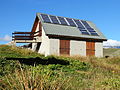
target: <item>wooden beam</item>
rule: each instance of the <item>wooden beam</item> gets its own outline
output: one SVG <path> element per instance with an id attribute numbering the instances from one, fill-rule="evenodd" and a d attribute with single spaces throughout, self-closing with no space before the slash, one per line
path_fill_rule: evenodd
<path id="1" fill-rule="evenodd" d="M 35 34 L 39 32 L 13 32 L 15 33 L 11 33 L 14 34 Z"/>
<path id="2" fill-rule="evenodd" d="M 39 22 L 39 18 L 36 16 L 32 29 L 31 33 L 32 32 L 36 32 L 35 31 Z"/>

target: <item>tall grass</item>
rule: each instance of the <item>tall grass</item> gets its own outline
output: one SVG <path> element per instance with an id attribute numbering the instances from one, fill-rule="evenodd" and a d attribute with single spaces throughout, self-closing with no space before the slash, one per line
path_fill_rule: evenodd
<path id="1" fill-rule="evenodd" d="M 9 74 L 5 76 L 6 77 L 2 79 L 0 83 L 0 87 L 1 85 L 0 89 L 18 90 L 61 90 L 65 89 L 64 90 L 68 88 L 63 85 L 69 81 L 69 78 L 65 78 L 67 79 L 57 76 L 56 74 L 53 79 L 52 77 L 51 79 L 51 75 L 53 74 L 52 70 L 51 72 L 43 73 L 41 72 L 43 72 L 45 71 L 41 69 L 41 71 L 37 70 L 36 72 L 36 68 L 38 67 L 30 67 L 30 68 L 26 70 L 22 69 L 21 65 L 20 64 L 20 69 L 18 70 L 17 68 L 13 74 Z M 42 73 L 43 74 L 39 74 L 41 73 Z"/>
<path id="2" fill-rule="evenodd" d="M 63 56 L 60 58 L 67 58 L 75 60 L 78 60 L 82 62 L 86 62 L 92 65 L 94 68 L 99 67 L 107 70 L 116 72 L 120 73 L 120 56 L 118 56 L 107 58 L 102 58 L 92 57 L 94 56 L 90 57 L 78 56 Z"/>
<path id="3" fill-rule="evenodd" d="M 51 56 L 45 57 L 42 55 L 32 52 L 29 50 L 15 47 L 5 46 L 0 46 L 0 90 L 119 90 L 120 88 L 120 57 L 100 58 L 92 57 L 72 56 Z M 26 58 L 31 57 L 38 57 L 44 60 L 49 60 L 53 61 L 51 59 L 59 60 L 63 60 L 69 62 L 69 65 L 54 64 L 42 65 L 40 64 L 32 66 L 30 65 L 21 64 L 17 61 L 8 61 L 4 58 L 6 57 L 17 57 Z"/>

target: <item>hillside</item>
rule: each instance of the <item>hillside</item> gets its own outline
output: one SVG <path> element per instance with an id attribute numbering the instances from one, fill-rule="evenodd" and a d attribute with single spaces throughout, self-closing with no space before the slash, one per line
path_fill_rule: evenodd
<path id="1" fill-rule="evenodd" d="M 104 52 L 104 56 L 120 56 L 120 49 L 116 48 L 107 48 L 103 50 Z"/>
<path id="2" fill-rule="evenodd" d="M 101 58 L 91 57 L 85 57 L 75 56 L 71 57 L 67 56 L 52 56 L 44 57 L 44 56 L 30 50 L 17 47 L 13 47 L 4 45 L 0 45 L 0 90 L 119 90 L 120 86 L 120 57 Z"/>

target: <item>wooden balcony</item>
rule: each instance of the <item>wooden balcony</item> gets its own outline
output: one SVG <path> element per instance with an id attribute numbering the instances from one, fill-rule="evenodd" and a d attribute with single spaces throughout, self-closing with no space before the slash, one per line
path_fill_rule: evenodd
<path id="1" fill-rule="evenodd" d="M 39 32 L 15 32 L 13 33 L 12 34 L 12 40 L 17 43 L 30 43 L 35 42 L 33 43 L 41 42 L 41 38 L 39 34 Z"/>

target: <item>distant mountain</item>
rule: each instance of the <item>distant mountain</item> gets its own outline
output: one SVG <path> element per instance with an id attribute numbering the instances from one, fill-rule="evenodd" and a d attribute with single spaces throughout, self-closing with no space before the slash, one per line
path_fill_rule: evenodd
<path id="1" fill-rule="evenodd" d="M 103 47 L 106 48 L 120 48 L 120 41 L 109 39 L 107 41 L 103 42 Z"/>
<path id="2" fill-rule="evenodd" d="M 103 46 L 103 48 L 119 48 L 120 50 L 120 46 Z"/>

